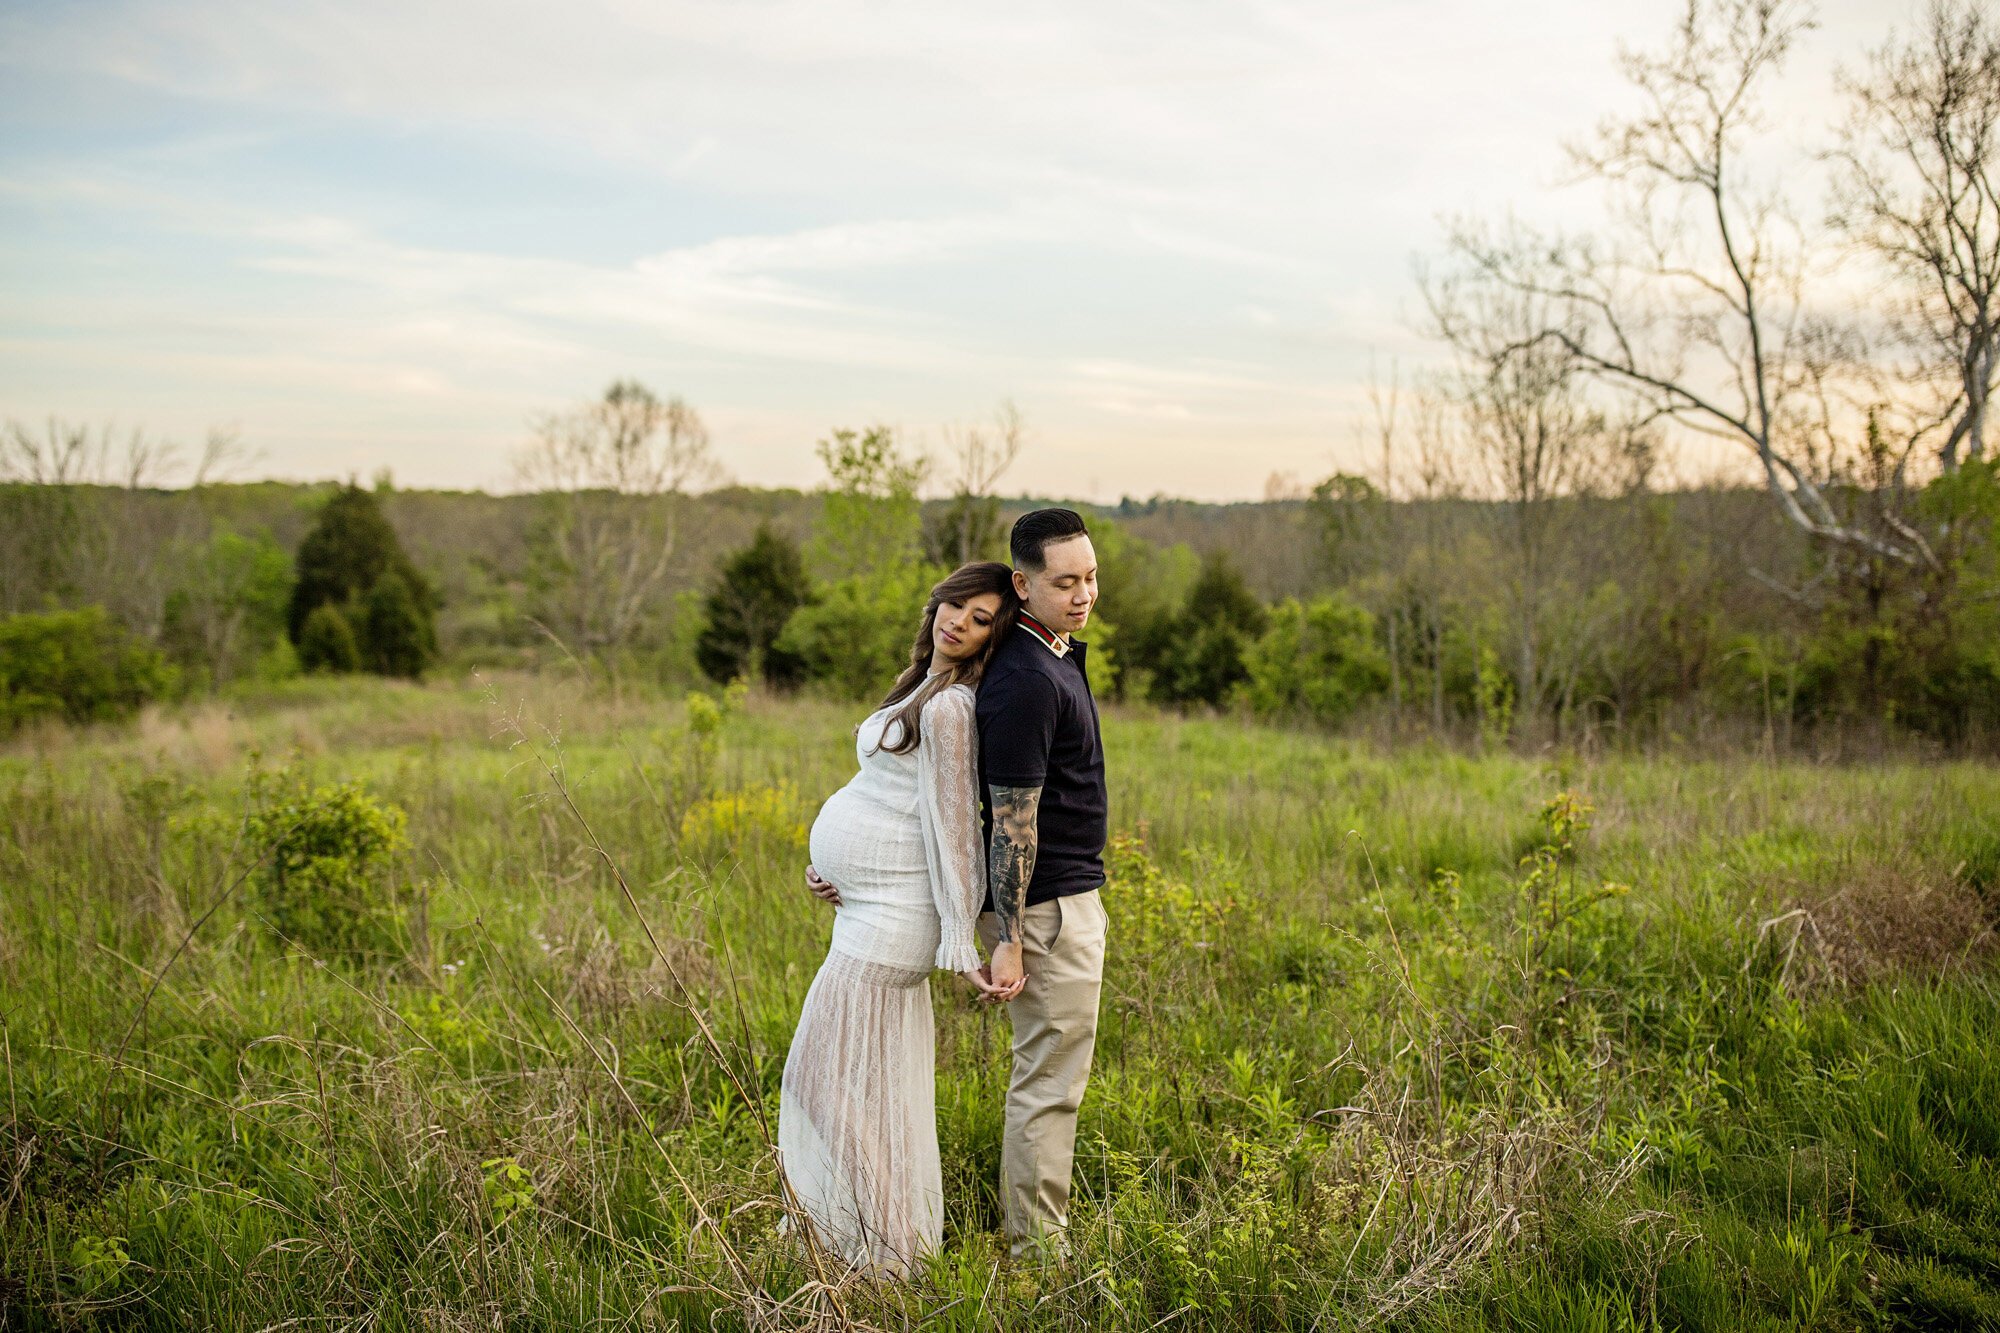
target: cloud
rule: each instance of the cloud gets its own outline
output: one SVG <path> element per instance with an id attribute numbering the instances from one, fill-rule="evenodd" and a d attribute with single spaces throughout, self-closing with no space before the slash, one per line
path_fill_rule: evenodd
<path id="1" fill-rule="evenodd" d="M 923 317 L 857 301 L 813 284 L 823 275 L 942 262 L 1051 231 L 1013 217 L 889 220 L 806 229 L 786 234 L 725 236 L 614 265 L 412 245 L 391 241 L 352 219 L 317 215 L 285 215 L 233 207 L 224 201 L 121 181 L 64 176 L 44 179 L 0 178 L 0 193 L 47 204 L 98 208 L 245 245 L 238 262 L 253 271 L 309 278 L 344 291 L 373 293 L 394 308 L 436 311 L 469 304 L 500 318 L 644 326 L 716 349 L 777 358 L 936 368 L 949 354 L 934 327 L 922 339 L 897 332 Z M 491 345 L 546 351 L 560 343 L 500 325 L 486 339 Z M 418 327 L 474 328 L 493 324 L 436 314 Z"/>
<path id="2" fill-rule="evenodd" d="M 1079 451 L 1211 494 L 1249 494 L 1271 470 L 1312 470 L 1345 435 L 1372 364 L 1427 355 L 1410 322 L 1410 254 L 1437 245 L 1439 214 L 1517 207 L 1540 220 L 1575 220 L 1589 197 L 1553 190 L 1561 142 L 1622 102 L 1611 53 L 1618 37 L 1651 43 L 1672 19 L 1651 2 L 1500 7 L 1481 0 L 1022 2 L 988 8 L 897 0 L 485 0 L 103 0 L 0 11 L 1 263 L 13 280 L 0 334 L 33 353 L 0 376 L 6 403 L 39 413 L 53 384 L 128 404 L 255 401 L 273 433 L 343 451 L 506 433 L 531 403 L 563 402 L 617 374 L 645 373 L 741 427 L 748 479 L 795 480 L 808 443 L 830 420 L 958 420 L 1014 392 L 1054 455 Z M 1774 118 L 1808 128 L 1828 112 L 1823 58 L 1773 97 Z M 1821 52 L 1879 39 L 1879 5 L 1827 0 Z"/>

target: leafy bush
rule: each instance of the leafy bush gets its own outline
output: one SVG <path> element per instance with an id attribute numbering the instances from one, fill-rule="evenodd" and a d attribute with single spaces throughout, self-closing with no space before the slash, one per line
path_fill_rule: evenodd
<path id="1" fill-rule="evenodd" d="M 1163 630 L 1173 620 L 1199 575 L 1201 561 L 1184 542 L 1162 548 L 1135 537 L 1111 519 L 1093 515 L 1090 520 L 1091 537 L 1098 556 L 1103 598 L 1094 609 L 1085 637 L 1090 645 L 1089 666 L 1093 691 L 1101 698 L 1138 698 L 1152 695 L 1155 673 L 1148 664 L 1163 639 Z"/>
<path id="2" fill-rule="evenodd" d="M 315 672 L 348 673 L 360 670 L 361 654 L 357 639 L 347 618 L 337 605 L 327 604 L 315 608 L 307 618 L 298 642 L 298 658 L 303 670 Z"/>
<path id="3" fill-rule="evenodd" d="M 1248 676 L 1243 693 L 1253 709 L 1264 714 L 1306 713 L 1323 722 L 1334 723 L 1347 718 L 1362 701 L 1385 690 L 1388 680 L 1388 659 L 1375 640 L 1374 617 L 1364 608 L 1342 596 L 1316 598 L 1308 604 L 1290 598 L 1272 611 L 1268 630 L 1243 655 Z"/>
<path id="4" fill-rule="evenodd" d="M 529 1173 L 513 1156 L 487 1159 L 481 1162 L 483 1192 L 491 1208 L 497 1224 L 504 1224 L 532 1205 L 537 1187 Z"/>
<path id="5" fill-rule="evenodd" d="M 160 654 L 112 620 L 101 606 L 0 617 L 0 728 L 10 729 L 39 717 L 61 717 L 76 723 L 117 720 L 167 691 L 173 675 Z"/>
<path id="6" fill-rule="evenodd" d="M 285 939 L 321 953 L 365 953 L 393 946 L 398 913 L 389 875 L 392 859 L 405 845 L 406 816 L 402 808 L 373 800 L 357 781 L 311 788 L 301 775 L 288 771 L 254 773 L 250 785 L 252 811 L 246 829 L 250 846 L 261 856 L 256 878 L 259 905 L 266 922 Z"/>
<path id="7" fill-rule="evenodd" d="M 131 1259 L 125 1237 L 117 1235 L 104 1236 L 87 1234 L 77 1238 L 71 1249 L 71 1269 L 77 1295 L 84 1298 L 105 1298 L 121 1290 Z"/>
<path id="8" fill-rule="evenodd" d="M 1481 644 L 1478 651 L 1475 691 L 1476 710 L 1482 749 L 1496 750 L 1504 746 L 1512 731 L 1515 707 L 1515 687 L 1512 678 L 1502 669 L 1497 655 L 1490 645 Z"/>
<path id="9" fill-rule="evenodd" d="M 797 658 L 811 678 L 824 682 L 840 697 L 858 700 L 878 698 L 907 662 L 927 590 L 944 572 L 931 566 L 907 565 L 839 581 L 825 590 L 816 602 L 798 609 L 774 644 L 774 650 Z"/>
<path id="10" fill-rule="evenodd" d="M 165 602 L 161 637 L 168 656 L 195 682 L 215 687 L 261 669 L 285 637 L 287 603 L 293 579 L 291 557 L 267 535 L 246 536 L 221 530 L 179 567 L 180 580 Z"/>

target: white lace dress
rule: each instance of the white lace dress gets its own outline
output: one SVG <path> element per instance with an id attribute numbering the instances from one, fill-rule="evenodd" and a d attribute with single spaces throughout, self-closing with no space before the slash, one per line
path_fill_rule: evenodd
<path id="1" fill-rule="evenodd" d="M 787 1180 L 824 1246 L 857 1267 L 899 1276 L 942 1240 L 943 1194 L 935 1118 L 935 1036 L 928 978 L 934 967 L 963 971 L 979 966 L 973 926 L 985 896 L 985 861 L 977 795 L 975 700 L 971 688 L 954 684 L 924 704 L 917 750 L 900 756 L 877 748 L 895 709 L 877 710 L 857 731 L 858 774 L 824 804 L 809 833 L 812 864 L 841 894 L 828 954 L 806 997 L 782 1077 L 778 1143 Z"/>

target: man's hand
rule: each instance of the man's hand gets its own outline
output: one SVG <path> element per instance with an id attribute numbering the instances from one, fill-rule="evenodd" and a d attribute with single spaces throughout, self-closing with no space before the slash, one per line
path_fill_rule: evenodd
<path id="1" fill-rule="evenodd" d="M 1025 987 L 1027 979 L 1024 968 L 1023 945 L 1017 941 L 1000 941 L 994 946 L 988 971 L 992 988 L 990 998 L 997 1002 L 1010 1000 L 1018 996 Z"/>
<path id="2" fill-rule="evenodd" d="M 831 904 L 837 908 L 843 905 L 841 896 L 835 886 L 821 877 L 810 863 L 806 869 L 805 883 L 809 890 L 817 897 Z"/>

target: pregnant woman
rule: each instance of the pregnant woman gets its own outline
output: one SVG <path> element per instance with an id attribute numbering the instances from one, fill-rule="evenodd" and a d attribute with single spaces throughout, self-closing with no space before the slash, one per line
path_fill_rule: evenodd
<path id="1" fill-rule="evenodd" d="M 782 1078 L 779 1143 L 786 1179 L 821 1243 L 864 1271 L 901 1277 L 942 1239 L 943 1201 L 935 1118 L 935 1037 L 928 979 L 935 966 L 965 974 L 990 1000 L 1011 1000 L 1021 987 L 992 987 L 974 945 L 974 924 L 985 896 L 985 853 L 978 800 L 974 687 L 1018 608 L 1008 565 L 984 562 L 964 565 L 933 588 L 907 666 L 882 703 L 857 729 L 858 774 L 825 803 L 811 829 L 808 886 L 837 907 L 829 952 L 806 997 Z"/>

